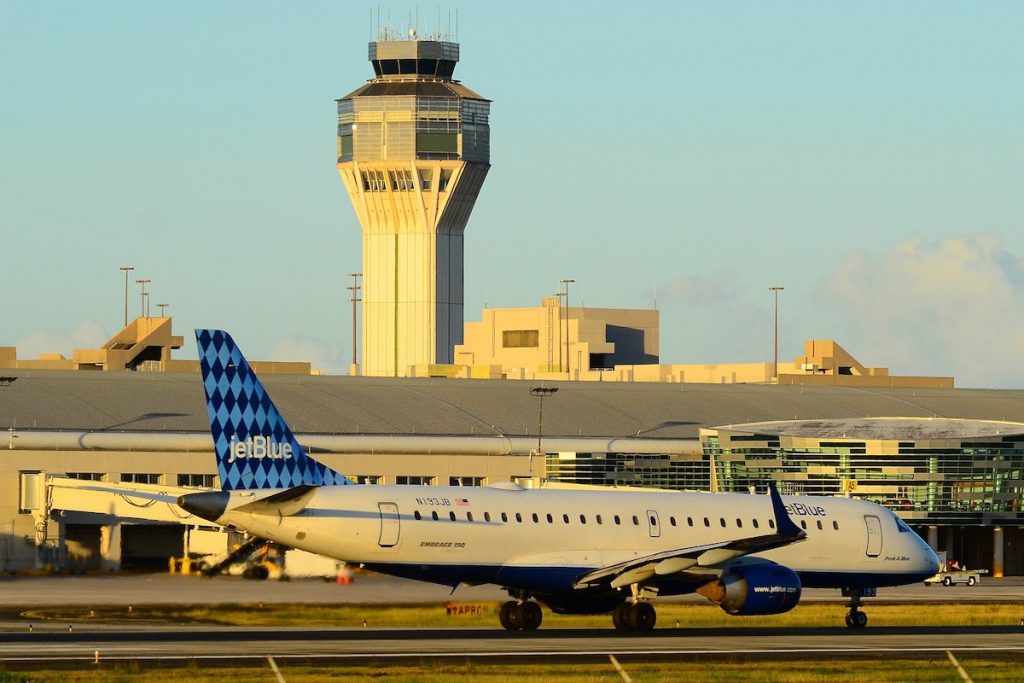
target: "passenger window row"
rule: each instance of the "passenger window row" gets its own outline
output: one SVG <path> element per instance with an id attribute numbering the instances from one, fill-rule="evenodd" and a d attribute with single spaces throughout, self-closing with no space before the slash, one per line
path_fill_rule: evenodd
<path id="1" fill-rule="evenodd" d="M 601 514 L 596 514 L 593 521 L 598 525 L 602 525 L 605 521 Z M 756 529 L 762 528 L 758 519 L 751 519 L 750 524 L 751 528 Z M 483 512 L 483 522 L 493 522 L 491 512 Z M 500 519 L 502 523 L 508 523 L 510 518 L 506 512 L 500 512 Z M 638 515 L 632 515 L 629 519 L 635 527 L 640 525 Z M 546 513 L 544 517 L 547 523 L 552 524 L 555 518 L 552 513 Z M 515 523 L 523 523 L 523 514 L 516 512 L 514 516 Z M 570 524 L 570 514 L 561 514 L 561 521 L 565 524 Z M 712 526 L 711 518 L 703 517 L 703 527 L 709 528 Z M 735 528 L 744 528 L 744 521 L 740 518 L 735 518 Z M 473 522 L 475 518 L 472 511 L 467 511 L 465 517 L 466 521 Z M 540 523 L 540 515 L 533 512 L 530 516 L 533 523 Z M 615 514 L 612 518 L 615 525 L 622 525 L 622 517 Z M 441 519 L 437 510 L 430 512 L 430 518 L 435 521 Z M 728 528 L 728 520 L 725 518 L 719 518 L 720 528 Z M 453 510 L 448 513 L 449 521 L 457 521 L 457 513 Z M 579 522 L 582 526 L 587 524 L 587 515 L 579 514 Z M 669 516 L 670 526 L 678 526 L 676 516 Z M 687 517 L 686 522 L 689 527 L 695 527 L 694 517 Z M 417 509 L 413 514 L 416 520 L 424 519 L 422 513 Z M 658 526 L 658 519 L 651 515 L 650 525 L 654 527 Z M 825 530 L 822 520 L 816 520 L 817 530 Z M 768 528 L 775 529 L 775 523 L 774 519 L 768 519 Z M 832 526 L 833 530 L 839 531 L 839 522 L 832 520 Z M 804 530 L 808 529 L 807 520 L 801 520 L 800 525 Z"/>

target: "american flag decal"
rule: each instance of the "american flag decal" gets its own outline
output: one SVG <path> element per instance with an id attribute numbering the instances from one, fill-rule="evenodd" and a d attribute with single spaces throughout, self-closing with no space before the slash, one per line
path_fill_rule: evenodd
<path id="1" fill-rule="evenodd" d="M 455 505 L 458 507 L 469 507 L 471 502 L 466 498 L 455 498 Z"/>

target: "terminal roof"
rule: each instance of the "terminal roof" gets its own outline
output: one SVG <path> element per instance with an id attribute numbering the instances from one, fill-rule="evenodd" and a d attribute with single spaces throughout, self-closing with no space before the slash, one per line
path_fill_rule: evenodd
<path id="1" fill-rule="evenodd" d="M 1006 420 L 1024 422 L 1024 391 L 959 389 L 873 389 L 834 387 L 653 383 L 543 382 L 560 392 L 544 401 L 544 435 L 552 437 L 634 437 L 696 439 L 701 427 L 759 422 L 758 432 L 766 420 L 788 434 L 791 424 L 779 421 L 799 419 L 809 432 L 823 433 L 832 424 L 840 434 L 893 433 L 895 422 L 865 418 L 897 415 L 920 419 L 915 423 L 922 434 L 949 433 L 964 420 Z M 529 391 L 542 383 L 510 380 L 406 379 L 323 376 L 265 376 L 261 378 L 277 405 L 296 432 L 310 434 L 427 435 L 537 435 L 539 401 Z M 206 432 L 209 426 L 199 374 L 20 370 L 3 371 L 16 379 L 0 388 L 0 428 L 89 431 Z M 989 436 L 996 422 L 971 428 Z M 874 432 L 853 430 L 855 425 L 877 425 Z M 936 422 L 935 415 L 950 417 Z"/>

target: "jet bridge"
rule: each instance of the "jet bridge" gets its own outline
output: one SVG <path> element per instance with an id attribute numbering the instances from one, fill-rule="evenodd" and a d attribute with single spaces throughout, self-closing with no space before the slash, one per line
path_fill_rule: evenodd
<path id="1" fill-rule="evenodd" d="M 120 569 L 122 565 L 140 567 L 166 567 L 168 558 L 189 553 L 224 554 L 228 546 L 228 534 L 180 508 L 173 502 L 179 495 L 195 492 L 196 488 L 155 484 L 121 483 L 76 479 L 43 473 L 33 474 L 22 474 L 22 502 L 34 517 L 37 565 L 69 570 Z"/>

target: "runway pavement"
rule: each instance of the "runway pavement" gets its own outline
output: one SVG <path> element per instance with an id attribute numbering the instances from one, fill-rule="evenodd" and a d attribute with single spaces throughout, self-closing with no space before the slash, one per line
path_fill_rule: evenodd
<path id="1" fill-rule="evenodd" d="M 351 585 L 343 586 L 317 579 L 285 581 L 254 581 L 233 577 L 170 576 L 165 574 L 32 577 L 0 577 L 0 607 L 20 606 L 184 604 L 188 603 L 215 604 L 229 602 L 364 604 L 399 603 L 442 603 L 451 599 L 459 601 L 497 601 L 506 599 L 505 593 L 495 586 L 459 587 L 453 596 L 449 587 L 378 575 L 358 573 Z M 1024 577 L 999 579 L 984 579 L 975 587 L 957 586 L 952 587 L 915 585 L 879 589 L 877 601 L 1024 601 Z M 842 600 L 837 590 L 805 589 L 802 601 Z M 704 602 L 702 597 L 691 595 L 659 600 L 685 602 Z"/>
<path id="2" fill-rule="evenodd" d="M 773 628 L 657 629 L 648 635 L 626 634 L 607 629 L 562 629 L 546 626 L 535 632 L 507 632 L 495 629 L 353 629 L 256 628 L 173 625 L 74 624 L 70 633 L 66 623 L 38 621 L 29 632 L 24 621 L 0 622 L 0 660 L 33 668 L 47 662 L 91 660 L 98 651 L 102 659 L 165 660 L 207 659 L 240 661 L 264 657 L 349 660 L 418 657 L 555 657 L 564 659 L 613 654 L 626 657 L 749 656 L 758 658 L 879 656 L 882 652 L 914 657 L 934 652 L 980 650 L 1024 659 L 1024 626 L 954 627 L 870 627 L 861 631 L 842 628 Z M 451 597 L 449 588 L 366 573 L 346 587 L 318 580 L 250 581 L 233 577 L 204 578 L 161 575 L 118 575 L 28 578 L 0 577 L 0 607 L 9 609 L 69 605 L 123 605 L 245 602 L 351 604 L 471 602 L 501 600 L 506 596 L 496 587 L 462 587 Z M 917 601 L 1024 601 L 1024 578 L 985 580 L 975 587 L 909 586 L 879 590 L 878 601 L 910 602 Z M 835 590 L 805 590 L 804 600 L 843 600 Z M 702 597 L 686 596 L 667 600 L 704 602 Z"/>
<path id="3" fill-rule="evenodd" d="M 0 633 L 0 658 L 9 664 L 91 660 L 98 652 L 101 659 L 256 659 L 270 655 L 279 658 L 345 659 L 350 660 L 422 657 L 561 658 L 614 654 L 646 657 L 716 655 L 744 655 L 768 658 L 837 656 L 878 658 L 888 653 L 914 656 L 951 649 L 960 652 L 981 652 L 1024 659 L 1024 628 L 1018 626 L 960 627 L 884 627 L 853 630 L 842 628 L 759 628 L 659 629 L 644 635 L 618 633 L 609 629 L 542 629 L 535 632 L 511 632 L 489 629 L 396 629 L 392 630 L 225 628 L 164 626 L 126 630 L 43 630 Z"/>

